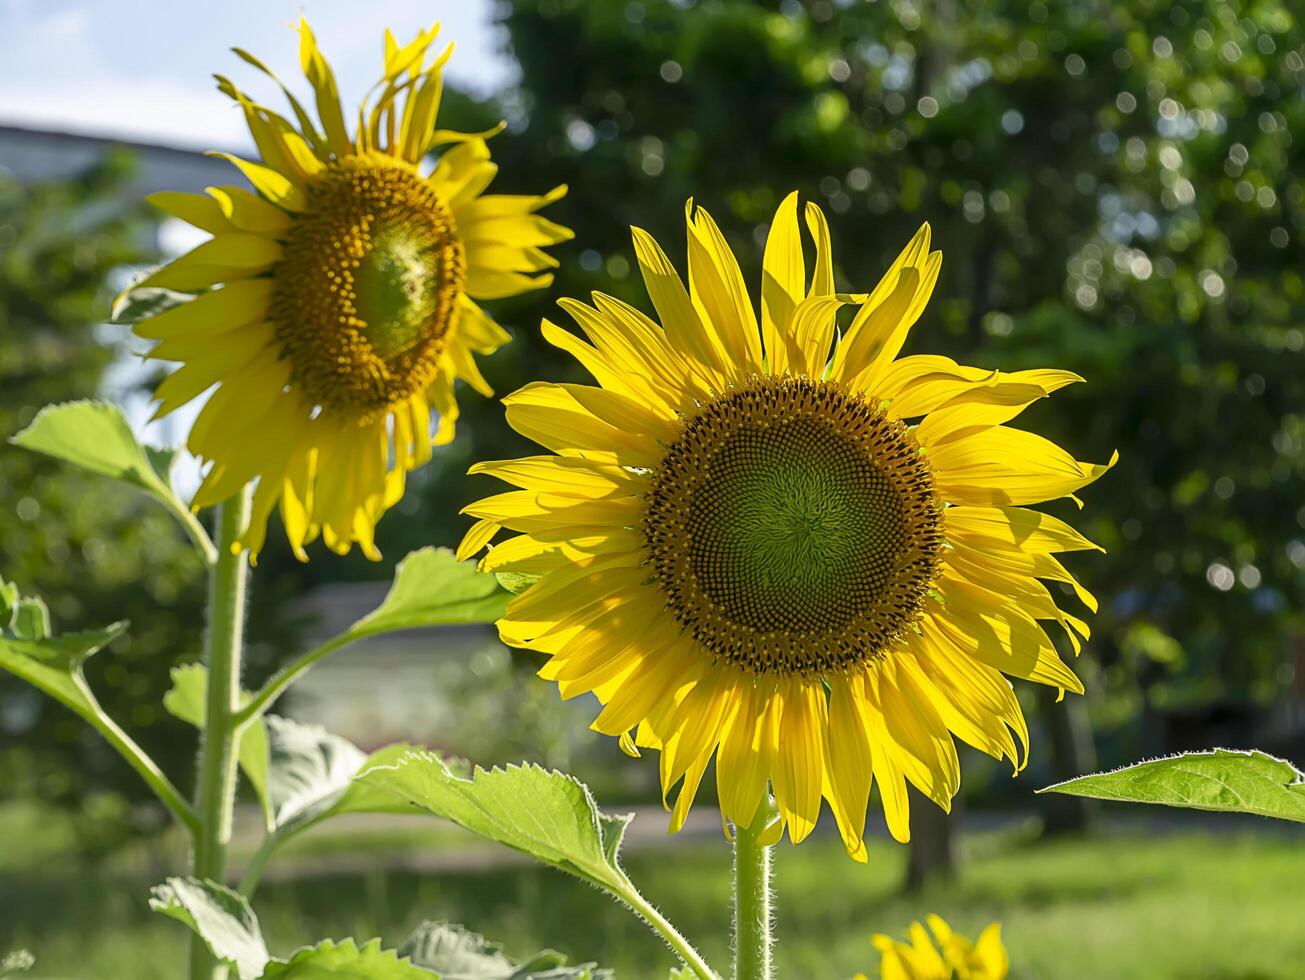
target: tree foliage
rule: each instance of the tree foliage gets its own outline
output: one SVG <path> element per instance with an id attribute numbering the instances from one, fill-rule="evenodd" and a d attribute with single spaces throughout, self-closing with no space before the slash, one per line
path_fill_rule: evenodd
<path id="1" fill-rule="evenodd" d="M 518 0 L 501 8 L 523 78 L 503 102 L 512 125 L 499 150 L 503 171 L 570 184 L 556 217 L 577 230 L 554 287 L 559 296 L 615 291 L 646 309 L 625 226 L 640 223 L 676 251 L 686 197 L 710 207 L 755 278 L 767 221 L 782 195 L 796 187 L 830 212 L 840 288 L 868 288 L 921 221 L 929 221 L 946 258 L 930 312 L 916 329 L 915 346 L 995 367 L 1066 366 L 1089 380 L 1030 411 L 1029 423 L 1091 460 L 1120 449 L 1121 464 L 1087 494 L 1086 529 L 1110 554 L 1074 565 L 1104 601 L 1092 648 L 1121 690 L 1141 679 L 1163 703 L 1276 696 L 1291 681 L 1287 645 L 1305 609 L 1305 288 L 1302 237 L 1305 233 L 1305 33 L 1282 2 L 981 3 L 952 0 L 865 3 L 650 0 L 621 4 Z M 507 391 L 531 377 L 572 372 L 527 323 L 512 322 L 518 341 L 491 365 L 491 381 Z M 490 410 L 475 406 L 474 457 L 509 456 L 517 447 Z M 446 475 L 435 491 L 442 499 L 471 495 Z"/>

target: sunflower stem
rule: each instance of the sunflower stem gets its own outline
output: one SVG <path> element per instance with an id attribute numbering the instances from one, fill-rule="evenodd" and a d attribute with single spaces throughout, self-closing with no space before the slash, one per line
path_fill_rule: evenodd
<path id="1" fill-rule="evenodd" d="M 771 847 L 761 842 L 777 815 L 767 793 L 760 805 L 750 827 L 735 826 L 734 857 L 734 980 L 772 980 L 771 947 Z"/>
<path id="2" fill-rule="evenodd" d="M 206 655 L 207 679 L 205 718 L 200 751 L 196 803 L 199 825 L 194 840 L 192 868 L 195 878 L 224 882 L 227 848 L 231 835 L 236 779 L 238 729 L 233 719 L 239 705 L 241 660 L 248 565 L 246 554 L 237 550 L 236 539 L 248 520 L 250 509 L 250 487 L 220 506 L 217 519 L 219 535 L 217 557 L 211 571 Z M 204 942 L 197 935 L 191 939 L 190 980 L 221 980 L 227 976 L 226 968 L 216 963 Z"/>

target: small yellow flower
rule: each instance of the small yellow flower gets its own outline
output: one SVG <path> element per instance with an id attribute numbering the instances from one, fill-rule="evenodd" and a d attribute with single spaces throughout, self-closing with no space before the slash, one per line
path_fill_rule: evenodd
<path id="1" fill-rule="evenodd" d="M 1096 603 L 1053 554 L 1096 547 L 1059 520 L 1024 506 L 1073 494 L 1107 468 L 1081 463 L 1044 438 L 1004 425 L 1026 407 L 1080 377 L 1062 370 L 988 371 L 933 355 L 897 356 L 932 292 L 941 261 L 924 226 L 870 294 L 835 294 L 828 227 L 818 207 L 805 208 L 816 260 L 808 285 L 795 193 L 781 203 L 766 243 L 759 321 L 737 262 L 707 212 L 688 209 L 688 288 L 655 241 L 635 228 L 635 251 L 661 325 L 616 298 L 595 293 L 593 305 L 564 300 L 588 341 L 545 321 L 544 337 L 582 362 L 599 386 L 535 383 L 505 398 L 508 423 L 550 453 L 473 467 L 520 487 L 465 508 L 477 521 L 463 542 L 462 555 L 475 554 L 504 527 L 519 533 L 489 550 L 482 568 L 540 576 L 498 623 L 503 640 L 550 655 L 540 672 L 568 698 L 591 691 L 605 707 L 592 727 L 620 739 L 627 752 L 659 749 L 664 799 L 679 785 L 670 826 L 679 829 L 712 757 L 722 813 L 736 825 L 751 826 L 768 784 L 792 841 L 807 837 L 828 799 L 850 855 L 865 860 L 864 829 L 872 781 L 877 783 L 890 831 L 902 842 L 909 838 L 907 780 L 946 809 L 961 779 L 953 736 L 1020 768 L 1028 730 L 1005 673 L 1081 693 L 1040 622 L 1056 622 L 1077 648 L 1088 626 L 1060 608 L 1042 579 L 1066 584 L 1092 609 Z M 849 303 L 857 313 L 840 333 L 834 316 Z"/>
<path id="2" fill-rule="evenodd" d="M 952 931 L 938 915 L 928 915 L 927 920 L 933 939 L 920 923 L 913 923 L 910 928 L 911 943 L 907 945 L 882 934 L 875 935 L 872 941 L 882 954 L 879 977 L 883 980 L 1005 980 L 1009 970 L 1009 958 L 1001 940 L 1001 928 L 999 922 L 990 924 L 975 943 Z M 863 974 L 853 980 L 868 980 Z"/>
<path id="3" fill-rule="evenodd" d="M 472 355 L 491 353 L 510 338 L 477 304 L 549 285 L 556 262 L 540 248 L 567 239 L 571 232 L 533 213 L 564 195 L 565 186 L 541 196 L 484 195 L 497 170 L 484 140 L 495 133 L 468 134 L 435 129 L 449 47 L 427 64 L 438 27 L 402 46 L 386 31 L 383 74 L 351 135 L 333 75 L 306 22 L 300 22 L 300 61 L 315 96 L 317 120 L 283 87 L 296 123 L 251 100 L 229 80 L 218 76 L 219 88 L 241 106 L 262 162 L 225 155 L 254 187 L 212 186 L 206 195 L 163 193 L 150 198 L 158 207 L 214 236 L 138 284 L 199 294 L 196 299 L 136 325 L 139 336 L 160 341 L 148 356 L 181 364 L 156 390 L 161 417 L 214 388 L 189 435 L 187 447 L 209 465 L 193 504 L 198 508 L 221 502 L 256 478 L 253 515 L 239 542 L 256 556 L 264 541 L 267 518 L 278 503 L 291 545 L 302 561 L 305 545 L 319 536 L 338 554 L 356 544 L 373 559 L 375 521 L 403 495 L 407 473 L 430 459 L 433 446 L 450 441 L 458 413 L 453 384 L 458 378 L 491 395 Z M 270 75 L 259 59 L 237 48 L 240 58 Z M 432 168 L 425 163 L 429 151 L 447 146 Z"/>

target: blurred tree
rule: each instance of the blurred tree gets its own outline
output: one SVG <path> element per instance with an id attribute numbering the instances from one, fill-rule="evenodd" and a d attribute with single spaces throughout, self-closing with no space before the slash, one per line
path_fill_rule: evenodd
<path id="1" fill-rule="evenodd" d="M 96 396 L 126 334 L 121 328 L 96 329 L 108 317 L 114 271 L 156 259 L 149 245 L 154 218 L 143 205 L 121 200 L 133 161 L 120 151 L 67 182 L 22 185 L 0 174 L 0 541 L 4 541 L 0 573 L 29 593 L 43 596 L 61 629 L 89 628 L 128 618 L 133 623 L 129 633 L 87 664 L 87 674 L 103 705 L 184 787 L 195 742 L 187 727 L 166 714 L 161 704 L 172 666 L 199 653 L 203 618 L 204 582 L 201 566 L 173 519 L 137 492 L 2 443 L 48 403 Z M 129 805 L 152 798 L 133 772 L 79 718 L 13 678 L 0 673 L 0 798 L 27 795 L 81 812 L 80 840 L 88 851 L 100 850 L 131 829 Z"/>
<path id="2" fill-rule="evenodd" d="M 916 346 L 999 368 L 1058 365 L 1078 371 L 1090 381 L 1030 410 L 1027 422 L 1093 461 L 1120 449 L 1120 465 L 1087 494 L 1086 529 L 1110 554 L 1071 563 L 1103 600 L 1091 652 L 1118 701 L 1158 709 L 1215 698 L 1270 701 L 1291 683 L 1286 647 L 1305 610 L 1305 356 L 1303 35 L 1291 6 L 1281 0 L 1051 3 L 894 0 L 876 3 L 649 0 L 603 5 L 571 0 L 517 0 L 499 7 L 523 76 L 502 103 L 512 126 L 495 150 L 504 174 L 570 183 L 570 193 L 551 215 L 578 232 L 558 274 L 558 295 L 615 292 L 646 308 L 625 226 L 640 223 L 676 252 L 685 199 L 692 196 L 712 210 L 755 280 L 767 220 L 783 194 L 795 187 L 830 211 L 841 287 L 868 288 L 921 221 L 928 220 L 947 257 L 931 310 L 917 329 Z M 515 455 L 522 447 L 493 403 L 471 402 L 468 428 L 427 490 L 435 500 L 461 502 L 479 491 L 459 476 L 461 458 Z M 510 320 L 518 340 L 490 363 L 490 381 L 508 390 L 530 378 L 575 375 L 575 367 L 542 342 L 530 323 Z M 1044 724 L 1058 726 L 1058 767 L 1080 769 L 1063 704 L 1044 711 Z M 445 526 L 452 509 L 435 507 L 431 535 L 451 541 L 462 525 Z M 1129 758 L 1159 746 L 1122 745 Z"/>

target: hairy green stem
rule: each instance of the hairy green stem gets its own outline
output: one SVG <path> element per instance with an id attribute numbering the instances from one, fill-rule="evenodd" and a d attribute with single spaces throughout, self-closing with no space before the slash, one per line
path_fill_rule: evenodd
<path id="1" fill-rule="evenodd" d="M 249 518 L 251 488 L 247 487 L 220 507 L 218 515 L 218 554 L 211 571 L 206 659 L 208 669 L 205 719 L 200 753 L 196 805 L 200 825 L 193 849 L 193 872 L 196 878 L 222 882 L 225 876 L 227 847 L 231 834 L 237 766 L 235 711 L 239 708 L 241 659 L 248 563 L 245 553 L 235 553 L 235 541 Z M 191 941 L 190 980 L 220 980 L 226 976 L 225 968 L 217 965 L 202 940 L 196 937 Z"/>
<path id="2" fill-rule="evenodd" d="M 770 883 L 771 847 L 761 844 L 761 838 L 776 817 L 774 808 L 767 795 L 762 800 L 752 824 L 748 828 L 735 826 L 734 865 L 734 980 L 772 980 L 771 947 L 771 888 Z"/>

